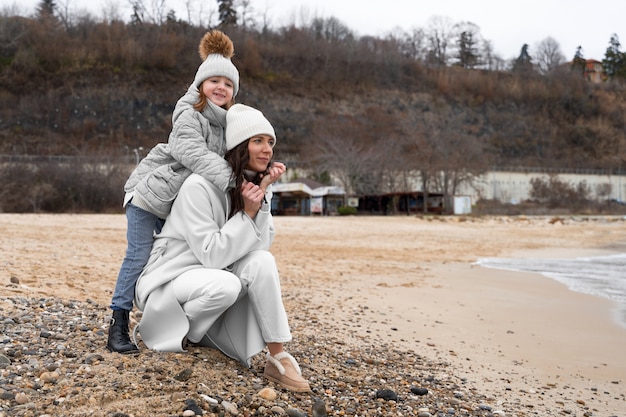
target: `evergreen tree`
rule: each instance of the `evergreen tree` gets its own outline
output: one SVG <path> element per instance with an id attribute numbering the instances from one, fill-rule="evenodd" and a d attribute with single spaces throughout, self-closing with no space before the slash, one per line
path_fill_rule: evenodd
<path id="1" fill-rule="evenodd" d="M 458 46 L 458 65 L 464 68 L 475 68 L 478 64 L 478 53 L 476 45 L 477 43 L 474 37 L 472 32 L 468 31 L 464 31 L 460 33 L 459 38 L 457 42 Z"/>
<path id="2" fill-rule="evenodd" d="M 37 11 L 38 17 L 44 19 L 53 17 L 56 11 L 57 6 L 54 0 L 41 0 L 37 7 Z"/>
<path id="3" fill-rule="evenodd" d="M 523 44 L 519 57 L 514 61 L 513 68 L 513 72 L 524 74 L 528 74 L 532 72 L 533 68 L 532 58 L 530 55 L 528 50 L 529 48 L 528 44 Z"/>
<path id="4" fill-rule="evenodd" d="M 220 27 L 233 27 L 237 26 L 237 14 L 233 3 L 235 2 L 232 0 L 218 0 L 219 24 Z"/>
<path id="5" fill-rule="evenodd" d="M 582 75 L 584 74 L 586 65 L 586 61 L 583 54 L 582 46 L 578 46 L 576 50 L 575 55 L 572 61 L 572 70 L 581 74 Z"/>
<path id="6" fill-rule="evenodd" d="M 626 54 L 620 51 L 621 44 L 620 43 L 617 34 L 613 34 L 611 37 L 609 44 L 610 44 L 605 53 L 605 57 L 602 62 L 605 73 L 610 79 L 626 79 Z"/>

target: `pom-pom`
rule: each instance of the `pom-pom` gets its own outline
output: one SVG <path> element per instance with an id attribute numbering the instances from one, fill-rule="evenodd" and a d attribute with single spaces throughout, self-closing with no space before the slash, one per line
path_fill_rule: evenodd
<path id="1" fill-rule="evenodd" d="M 231 58 L 234 54 L 234 45 L 230 38 L 222 32 L 218 30 L 213 30 L 206 33 L 201 40 L 199 46 L 199 54 L 203 61 L 211 54 L 220 54 L 227 58 Z"/>

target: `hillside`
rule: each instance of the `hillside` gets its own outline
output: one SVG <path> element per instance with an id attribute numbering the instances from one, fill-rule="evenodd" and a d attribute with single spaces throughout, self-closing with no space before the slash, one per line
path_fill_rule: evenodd
<path id="1" fill-rule="evenodd" d="M 458 170 L 477 173 L 493 166 L 523 166 L 620 170 L 626 166 L 626 87 L 617 81 L 591 85 L 569 63 L 543 75 L 535 71 L 469 69 L 453 65 L 438 65 L 406 55 L 397 40 L 324 35 L 309 28 L 291 28 L 260 32 L 238 28 L 224 28 L 235 44 L 234 62 L 241 72 L 241 89 L 236 101 L 260 108 L 275 125 L 279 140 L 276 157 L 293 166 L 308 168 L 318 180 L 359 160 L 359 169 L 344 176 L 354 178 L 353 184 L 343 184 L 360 194 L 395 187 L 384 175 L 391 170 L 431 172 Z M 146 152 L 156 143 L 166 141 L 171 127 L 171 110 L 191 81 L 200 62 L 196 44 L 207 29 L 176 22 L 161 25 L 84 22 L 68 31 L 55 22 L 7 16 L 0 18 L 4 40 L 0 59 L 0 155 L 66 155 L 120 157 Z"/>

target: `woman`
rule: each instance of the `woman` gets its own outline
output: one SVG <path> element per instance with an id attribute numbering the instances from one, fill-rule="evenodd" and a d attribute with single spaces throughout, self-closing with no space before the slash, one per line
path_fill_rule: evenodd
<path id="1" fill-rule="evenodd" d="M 283 343 L 292 339 L 281 296 L 280 283 L 275 259 L 268 250 L 274 237 L 274 228 L 270 210 L 271 196 L 270 185 L 279 179 L 285 171 L 284 164 L 271 162 L 276 139 L 274 129 L 260 111 L 235 103 L 226 115 L 226 158 L 233 171 L 235 187 L 226 194 L 201 176 L 192 174 L 184 183 L 161 232 L 156 238 L 150 258 L 137 283 L 135 304 L 144 312 L 138 329 L 146 346 L 159 351 L 183 351 L 186 342 L 217 348 L 250 367 L 250 358 L 268 347 L 264 376 L 291 391 L 308 392 L 310 388 L 294 358 L 283 349 Z"/>

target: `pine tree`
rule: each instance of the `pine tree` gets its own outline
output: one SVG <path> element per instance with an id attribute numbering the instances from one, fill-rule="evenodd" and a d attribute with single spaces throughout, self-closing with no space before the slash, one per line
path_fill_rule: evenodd
<path id="1" fill-rule="evenodd" d="M 586 65 L 586 61 L 583 54 L 582 46 L 578 46 L 574 57 L 572 61 L 572 70 L 581 74 L 582 75 L 584 74 Z"/>
<path id="2" fill-rule="evenodd" d="M 237 15 L 236 11 L 234 7 L 233 0 L 218 0 L 219 24 L 220 27 L 233 27 L 237 26 Z"/>
<path id="3" fill-rule="evenodd" d="M 40 19 L 42 18 L 45 19 L 54 17 L 56 10 L 57 6 L 54 0 L 41 0 L 37 7 L 37 13 Z"/>
<path id="4" fill-rule="evenodd" d="M 609 44 L 610 44 L 605 53 L 605 57 L 602 62 L 605 73 L 610 79 L 626 79 L 626 54 L 620 51 L 621 45 L 617 34 L 613 34 L 611 37 Z"/>
<path id="5" fill-rule="evenodd" d="M 513 72 L 524 74 L 529 74 L 533 69 L 532 57 L 530 55 L 528 51 L 529 47 L 528 44 L 523 44 L 519 57 L 515 60 L 512 68 Z"/>
<path id="6" fill-rule="evenodd" d="M 477 43 L 472 33 L 468 31 L 464 31 L 460 33 L 459 38 L 457 42 L 458 46 L 458 65 L 468 69 L 475 68 L 478 64 L 478 54 L 476 44 Z"/>

